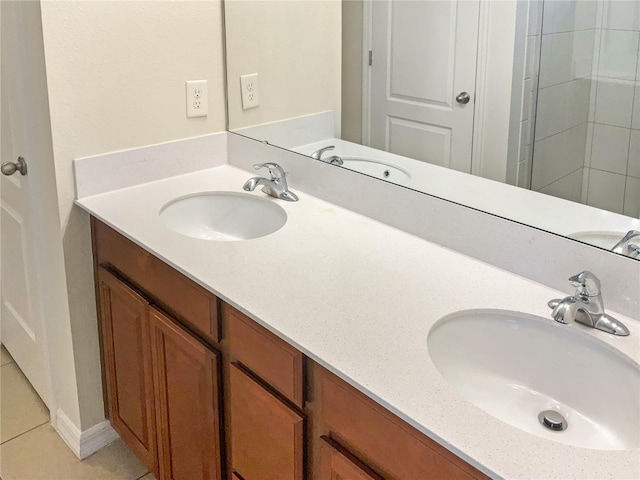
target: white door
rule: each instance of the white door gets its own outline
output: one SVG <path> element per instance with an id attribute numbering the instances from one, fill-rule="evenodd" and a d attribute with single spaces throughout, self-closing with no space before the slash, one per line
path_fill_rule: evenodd
<path id="1" fill-rule="evenodd" d="M 48 119 L 36 118 L 32 108 L 29 88 L 33 83 L 33 75 L 44 75 L 44 65 L 34 65 L 30 53 L 33 42 L 38 42 L 38 35 L 33 38 L 33 20 L 36 14 L 39 22 L 40 9 L 39 2 L 11 2 L 1 1 L 0 5 L 1 11 L 1 82 L 0 86 L 1 134 L 0 158 L 2 162 L 15 162 L 20 155 L 27 161 L 27 176 L 17 171 L 12 176 L 0 175 L 0 302 L 0 339 L 47 406 L 51 399 L 49 371 L 45 348 L 43 319 L 39 296 L 37 255 L 35 249 L 36 228 L 33 200 L 38 194 L 31 181 L 31 172 L 39 167 L 38 131 L 48 125 Z M 36 47 L 42 49 L 42 34 Z"/>
<path id="2" fill-rule="evenodd" d="M 434 164 L 470 173 L 471 165 L 479 8 L 479 0 L 373 0 L 370 143 L 373 147 Z M 455 98 L 464 92 L 468 93 L 469 103 L 459 103 Z"/>

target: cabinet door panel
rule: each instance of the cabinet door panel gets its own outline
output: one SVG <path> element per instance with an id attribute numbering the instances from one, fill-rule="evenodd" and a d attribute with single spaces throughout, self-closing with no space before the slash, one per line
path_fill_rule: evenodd
<path id="1" fill-rule="evenodd" d="M 155 387 L 157 391 L 157 416 L 159 435 L 159 450 L 161 479 L 166 480 L 221 480 L 218 364 L 220 355 L 206 347 L 156 309 L 150 308 Z"/>
<path id="2" fill-rule="evenodd" d="M 98 272 L 99 286 L 99 295 L 104 362 L 107 390 L 107 407 L 110 420 L 114 428 L 151 471 L 155 472 L 157 467 L 156 446 L 156 433 L 151 362 L 151 354 L 149 348 L 149 332 L 148 305 L 146 301 L 123 283 L 101 267 Z"/>
<path id="3" fill-rule="evenodd" d="M 321 440 L 320 451 L 320 476 L 319 480 L 380 480 L 382 478 L 369 473 L 348 458 L 336 449 L 323 437 Z"/>
<path id="4" fill-rule="evenodd" d="M 236 365 L 232 364 L 230 368 L 231 422 L 232 464 L 235 474 L 245 480 L 301 480 L 303 476 L 303 466 L 304 418 L 279 400 L 253 380 Z"/>

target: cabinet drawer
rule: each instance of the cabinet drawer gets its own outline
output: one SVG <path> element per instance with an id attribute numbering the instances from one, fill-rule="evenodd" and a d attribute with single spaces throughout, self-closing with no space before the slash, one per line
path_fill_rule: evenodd
<path id="1" fill-rule="evenodd" d="M 463 480 L 486 479 L 486 476 L 443 447 L 427 437 L 331 373 L 316 365 L 321 390 L 322 433 L 330 437 L 387 480 L 422 480 L 426 478 Z"/>
<path id="2" fill-rule="evenodd" d="M 231 424 L 231 460 L 234 476 L 247 480 L 302 480 L 304 473 L 304 418 L 279 400 L 253 380 L 236 365 L 230 364 Z"/>
<path id="3" fill-rule="evenodd" d="M 95 252 L 97 263 L 117 270 L 133 284 L 148 295 L 154 302 L 208 341 L 219 342 L 219 331 L 217 313 L 217 298 L 206 290 L 128 239 L 104 224 L 92 217 L 92 224 Z"/>
<path id="4" fill-rule="evenodd" d="M 302 409 L 304 402 L 303 361 L 302 353 L 229 305 L 223 303 L 223 311 L 225 315 L 231 355 L 247 368 Z"/>

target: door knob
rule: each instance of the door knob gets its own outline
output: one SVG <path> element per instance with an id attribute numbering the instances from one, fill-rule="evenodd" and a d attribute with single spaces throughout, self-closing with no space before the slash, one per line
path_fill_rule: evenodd
<path id="1" fill-rule="evenodd" d="M 461 104 L 465 104 L 469 103 L 470 99 L 470 94 L 467 92 L 460 92 L 456 97 L 456 101 Z"/>
<path id="2" fill-rule="evenodd" d="M 27 173 L 27 165 L 25 159 L 21 156 L 19 156 L 16 162 L 3 162 L 0 168 L 3 175 L 9 176 L 13 175 L 17 171 L 19 171 L 21 175 L 25 176 Z"/>

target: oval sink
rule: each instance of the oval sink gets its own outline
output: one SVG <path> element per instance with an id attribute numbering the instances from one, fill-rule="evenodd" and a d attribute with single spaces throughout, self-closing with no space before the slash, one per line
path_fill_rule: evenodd
<path id="1" fill-rule="evenodd" d="M 352 170 L 394 183 L 404 185 L 410 181 L 411 177 L 410 173 L 396 166 L 370 159 L 351 157 L 345 156 L 347 157 L 341 157 L 343 161 L 343 166 Z"/>
<path id="2" fill-rule="evenodd" d="M 163 206 L 159 214 L 161 220 L 164 225 L 175 232 L 191 237 L 208 240 L 227 241 L 245 240 L 266 236 L 280 229 L 287 221 L 286 212 L 278 205 L 266 199 L 247 194 L 231 192 L 212 192 L 192 195 L 176 199 Z"/>
<path id="3" fill-rule="evenodd" d="M 521 313 L 496 310 L 474 310 L 454 313 L 441 319 L 431 328 L 428 338 L 429 353 L 438 371 L 469 401 L 498 419 L 538 436 L 578 447 L 605 450 L 624 450 L 638 448 L 640 444 L 640 367 L 632 360 L 606 344 L 581 332 L 572 331 L 573 327 L 555 323 L 551 320 Z M 558 418 L 566 420 L 566 430 L 561 431 Z M 551 411 L 544 423 L 540 413 Z"/>

